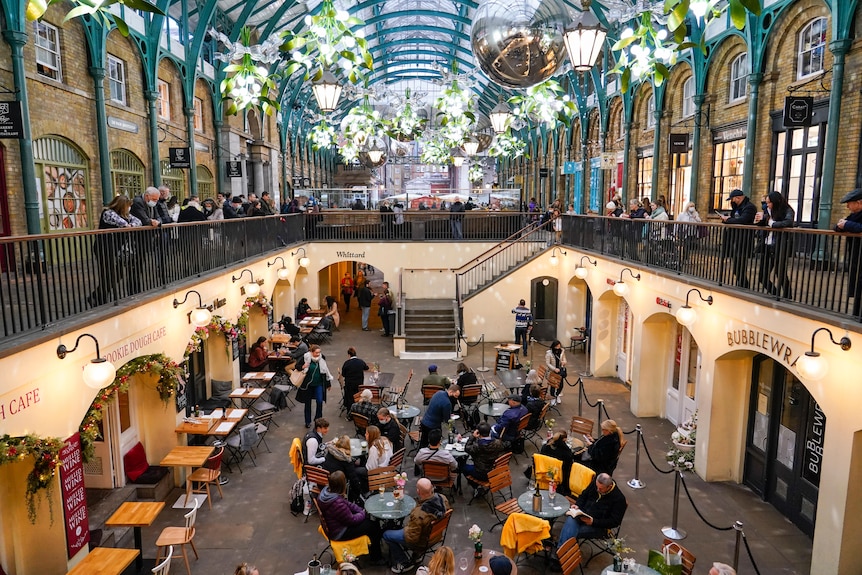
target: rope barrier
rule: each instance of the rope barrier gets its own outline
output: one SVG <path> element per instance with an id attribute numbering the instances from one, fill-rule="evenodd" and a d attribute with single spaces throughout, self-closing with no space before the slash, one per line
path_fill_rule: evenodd
<path id="1" fill-rule="evenodd" d="M 742 531 L 742 539 L 748 555 L 753 567 L 756 574 L 760 575 L 760 572 L 756 564 L 750 548 L 744 531 Z"/>
<path id="2" fill-rule="evenodd" d="M 686 483 L 683 474 L 681 474 L 682 484 L 686 494 L 691 504 L 699 518 L 707 525 L 712 528 L 719 531 L 729 531 L 733 529 L 733 526 L 725 527 L 719 527 L 713 524 L 704 517 L 695 504 L 693 499 L 689 491 Z"/>
<path id="3" fill-rule="evenodd" d="M 647 446 L 645 441 L 641 434 L 640 439 L 648 459 L 656 471 L 657 471 L 663 474 L 669 474 L 674 472 L 676 468 L 672 468 L 668 470 L 663 470 L 658 467 L 653 460 Z"/>

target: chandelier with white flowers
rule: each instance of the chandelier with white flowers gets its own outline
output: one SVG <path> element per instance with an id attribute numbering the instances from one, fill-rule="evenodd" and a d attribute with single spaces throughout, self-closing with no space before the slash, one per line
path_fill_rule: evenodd
<path id="1" fill-rule="evenodd" d="M 225 46 L 226 52 L 215 54 L 214 59 L 229 63 L 224 69 L 225 74 L 231 74 L 221 82 L 220 91 L 223 100 L 231 100 L 225 111 L 228 115 L 236 115 L 240 110 L 251 109 L 259 109 L 263 114 L 270 115 L 279 110 L 279 104 L 275 97 L 277 90 L 275 79 L 278 77 L 270 74 L 267 66 L 279 61 L 281 54 L 277 40 L 269 39 L 260 44 L 252 44 L 253 29 L 249 27 L 242 27 L 238 41 L 234 42 L 227 36 L 214 29 L 210 29 L 210 34 Z"/>

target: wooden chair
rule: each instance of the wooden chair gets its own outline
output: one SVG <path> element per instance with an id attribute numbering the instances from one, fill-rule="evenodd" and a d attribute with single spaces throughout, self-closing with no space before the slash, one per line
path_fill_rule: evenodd
<path id="1" fill-rule="evenodd" d="M 493 530 L 496 526 L 504 524 L 509 515 L 513 513 L 524 513 L 524 511 L 519 504 L 517 498 L 512 498 L 502 502 L 494 507 L 495 515 L 498 519 L 497 523 L 496 523 L 490 527 L 489 532 L 493 532 Z"/>
<path id="2" fill-rule="evenodd" d="M 663 543 L 663 547 L 673 544 L 677 546 L 681 552 L 682 558 L 682 567 L 681 575 L 692 575 L 694 565 L 696 561 L 696 557 L 688 550 L 677 542 L 665 537 Z M 671 552 L 676 553 L 671 547 Z"/>
<path id="3" fill-rule="evenodd" d="M 532 429 L 526 429 L 524 434 L 525 440 L 529 440 L 533 444 L 537 452 L 540 448 L 537 442 L 541 443 L 541 434 L 543 429 L 547 414 L 551 406 L 549 402 L 546 402 L 543 407 L 537 418 L 537 425 Z"/>
<path id="4" fill-rule="evenodd" d="M 186 482 L 186 501 L 187 503 L 193 493 L 206 494 L 209 507 L 212 510 L 212 497 L 210 487 L 214 484 L 223 500 L 223 493 L 220 485 L 218 481 L 221 475 L 221 465 L 225 447 L 221 445 L 213 455 L 208 458 L 203 467 L 198 468 L 188 475 Z"/>
<path id="5" fill-rule="evenodd" d="M 406 452 L 406 448 L 404 447 L 394 452 L 390 459 L 389 466 L 394 468 L 400 472 Z M 403 442 L 403 436 L 402 439 Z"/>
<path id="6" fill-rule="evenodd" d="M 583 575 L 582 556 L 581 550 L 576 538 L 571 538 L 564 543 L 557 551 L 557 556 L 561 565 L 563 575 L 570 575 L 576 567 L 580 568 L 581 574 Z"/>
<path id="7" fill-rule="evenodd" d="M 272 453 L 268 445 L 265 440 L 265 437 L 269 430 L 272 424 L 274 424 L 273 418 L 274 412 L 266 412 L 260 415 L 251 417 L 249 418 L 254 424 L 259 439 L 255 447 L 256 450 L 261 444 L 265 445 L 268 452 Z"/>
<path id="8" fill-rule="evenodd" d="M 496 516 L 495 507 L 495 502 L 498 495 L 503 502 L 513 498 L 511 472 L 509 466 L 509 461 L 511 458 L 511 453 L 504 453 L 495 460 L 495 465 L 488 474 L 488 481 L 483 481 L 467 475 L 469 481 L 479 486 L 485 490 L 485 494 L 481 495 L 491 510 Z M 476 493 L 467 504 L 470 505 L 477 496 Z M 508 488 L 508 497 L 502 492 Z"/>
<path id="9" fill-rule="evenodd" d="M 304 465 L 303 468 L 303 473 L 307 481 L 310 495 L 312 499 L 315 499 L 323 487 L 327 485 L 330 472 L 318 466 Z M 308 515 L 306 515 L 304 523 L 308 521 Z"/>
<path id="10" fill-rule="evenodd" d="M 395 488 L 395 480 L 396 468 L 390 465 L 390 466 L 381 467 L 374 469 L 368 471 L 368 483 L 369 491 L 373 493 L 377 492 L 380 487 L 389 488 Z"/>
<path id="11" fill-rule="evenodd" d="M 540 364 L 536 366 L 536 371 L 540 382 L 544 381 L 548 373 L 548 368 L 546 364 Z"/>
<path id="12" fill-rule="evenodd" d="M 554 372 L 549 372 L 547 380 L 549 390 L 553 390 L 551 396 L 555 397 L 561 392 L 563 383 L 562 377 L 558 373 Z M 558 415 L 562 415 L 558 408 L 555 401 L 552 408 L 556 411 Z"/>
<path id="13" fill-rule="evenodd" d="M 354 412 L 352 414 L 353 421 L 356 431 L 356 436 L 363 438 L 365 437 L 366 428 L 368 427 L 369 423 L 368 417 L 367 416 Z"/>
<path id="14" fill-rule="evenodd" d="M 462 406 L 462 422 L 466 433 L 470 433 L 478 423 L 478 410 L 479 400 L 482 389 L 482 385 L 477 383 L 464 386 L 461 390 L 459 398 L 460 405 Z"/>
<path id="15" fill-rule="evenodd" d="M 570 431 L 573 437 L 578 437 L 579 439 L 581 435 L 586 435 L 592 437 L 592 431 L 595 423 L 592 420 L 578 416 L 572 416 L 570 426 Z"/>
<path id="16" fill-rule="evenodd" d="M 437 392 L 443 390 L 443 387 L 431 386 L 423 386 L 422 389 L 423 401 L 423 405 L 428 405 L 432 396 Z"/>
<path id="17" fill-rule="evenodd" d="M 406 401 L 406 394 L 414 374 L 414 370 L 411 368 L 406 383 L 402 386 L 397 386 L 386 388 L 385 393 L 385 397 L 383 400 L 383 406 L 397 405 Z"/>
<path id="18" fill-rule="evenodd" d="M 444 462 L 425 461 L 419 464 L 422 470 L 422 476 L 428 479 L 433 484 L 435 488 L 448 488 L 450 491 L 450 496 L 454 497 L 455 482 L 448 464 Z"/>
<path id="19" fill-rule="evenodd" d="M 413 564 L 419 564 L 424 563 L 424 558 L 430 553 L 434 551 L 445 543 L 445 539 L 449 524 L 453 511 L 450 507 L 441 518 L 434 521 L 431 524 L 430 532 L 427 545 L 421 550 L 417 550 L 413 555 Z"/>
<path id="20" fill-rule="evenodd" d="M 381 404 L 381 388 L 375 385 L 359 385 L 359 391 L 354 397 L 354 401 L 359 401 L 358 396 L 366 389 L 371 391 L 372 395 L 371 403 L 378 405 Z"/>
<path id="21" fill-rule="evenodd" d="M 199 503 L 196 498 L 192 510 L 185 514 L 185 527 L 167 527 L 162 530 L 156 542 L 157 552 L 156 563 L 161 562 L 165 548 L 175 546 L 179 546 L 189 575 L 191 574 L 187 551 L 185 546 L 190 545 L 197 561 L 199 557 L 193 540 L 195 535 L 195 524 Z"/>
<path id="22" fill-rule="evenodd" d="M 533 453 L 533 477 L 538 484 L 540 489 L 548 489 L 550 481 L 548 473 L 542 472 L 538 472 L 535 470 L 547 469 L 549 473 L 552 469 L 554 472 L 553 478 L 558 485 L 562 481 L 563 473 L 563 462 L 558 459 L 538 453 Z"/>
<path id="23" fill-rule="evenodd" d="M 573 497 L 577 497 L 594 481 L 596 472 L 588 467 L 577 462 L 573 462 L 571 467 L 569 479 L 569 487 Z"/>
<path id="24" fill-rule="evenodd" d="M 526 448 L 525 444 L 526 440 L 526 431 L 532 416 L 529 412 L 521 417 L 517 428 L 518 438 L 516 442 L 509 445 L 512 454 L 517 463 L 517 457 L 515 450 L 518 446 L 514 443 L 520 443 L 523 447 L 523 453 L 526 453 Z"/>
<path id="25" fill-rule="evenodd" d="M 163 562 L 157 565 L 151 570 L 154 575 L 168 575 L 170 570 L 170 566 L 173 554 L 173 547 L 172 545 L 168 547 L 168 553 L 166 557 Z"/>
<path id="26" fill-rule="evenodd" d="M 351 549 L 355 548 L 357 543 L 363 543 L 366 547 L 371 544 L 371 540 L 367 535 L 363 535 L 357 538 L 350 540 L 334 542 L 329 530 L 324 516 L 320 511 L 319 503 L 317 499 L 313 499 L 314 508 L 317 512 L 320 522 L 320 527 L 319 531 L 327 542 L 327 546 L 318 556 L 320 559 L 328 550 L 333 556 L 332 564 L 339 564 L 341 560 L 337 558 L 344 555 L 341 553 L 337 553 L 337 549 L 346 547 Z"/>

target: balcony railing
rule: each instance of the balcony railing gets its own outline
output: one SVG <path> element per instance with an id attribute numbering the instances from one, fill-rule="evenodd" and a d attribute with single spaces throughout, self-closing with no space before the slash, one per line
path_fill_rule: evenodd
<path id="1" fill-rule="evenodd" d="M 763 227 L 688 223 L 669 221 L 635 220 L 590 216 L 564 216 L 562 243 L 644 267 L 656 268 L 689 277 L 817 310 L 860 319 L 860 302 L 854 301 L 853 292 L 860 274 L 860 255 L 862 240 L 859 236 L 812 229 L 775 229 Z"/>

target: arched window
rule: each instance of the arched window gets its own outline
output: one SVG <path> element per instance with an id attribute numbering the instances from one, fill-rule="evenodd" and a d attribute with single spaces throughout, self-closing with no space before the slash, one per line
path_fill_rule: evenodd
<path id="1" fill-rule="evenodd" d="M 694 94 L 694 83 L 693 78 L 690 77 L 684 82 L 683 86 L 682 109 L 682 117 L 689 117 L 694 115 L 695 109 L 693 98 Z"/>
<path id="2" fill-rule="evenodd" d="M 202 200 L 208 198 L 215 198 L 212 173 L 206 166 L 198 164 L 196 167 L 198 193 L 198 197 Z"/>
<path id="3" fill-rule="evenodd" d="M 111 176 L 113 187 L 113 191 L 115 195 L 123 194 L 131 198 L 142 193 L 144 189 L 144 179 L 145 169 L 143 164 L 132 152 L 122 149 L 111 151 Z"/>
<path id="4" fill-rule="evenodd" d="M 655 127 L 656 119 L 656 114 L 655 99 L 654 95 L 650 95 L 647 101 L 646 110 L 646 125 L 647 129 L 652 129 Z"/>
<path id="5" fill-rule="evenodd" d="M 34 140 L 33 147 L 36 173 L 41 188 L 46 231 L 64 231 L 89 228 L 88 198 L 89 173 L 87 167 L 87 157 L 64 138 L 48 136 Z"/>
<path id="6" fill-rule="evenodd" d="M 170 160 L 160 160 L 162 183 L 170 188 L 172 196 L 176 196 L 179 201 L 187 197 L 186 190 L 186 174 L 182 169 L 176 168 L 170 168 Z"/>
<path id="7" fill-rule="evenodd" d="M 797 76 L 798 80 L 818 73 L 824 69 L 824 57 L 826 46 L 827 20 L 824 16 L 813 20 L 803 28 L 799 35 Z"/>
<path id="8" fill-rule="evenodd" d="M 729 102 L 735 102 L 746 98 L 748 94 L 748 76 L 750 72 L 748 57 L 748 53 L 742 53 L 734 59 L 731 65 L 730 78 L 730 85 Z"/>

